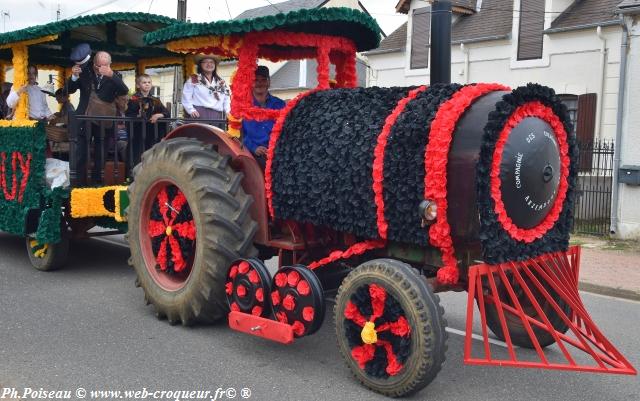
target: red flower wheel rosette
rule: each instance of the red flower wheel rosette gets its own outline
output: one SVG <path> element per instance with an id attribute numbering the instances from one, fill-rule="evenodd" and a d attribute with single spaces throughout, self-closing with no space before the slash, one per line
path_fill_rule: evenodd
<path id="1" fill-rule="evenodd" d="M 165 273 L 172 275 L 188 277 L 192 265 L 196 241 L 196 229 L 191 210 L 184 193 L 175 185 L 167 182 L 160 188 L 152 202 L 147 228 L 151 241 L 151 249 L 156 261 L 156 268 Z"/>
<path id="2" fill-rule="evenodd" d="M 324 319 L 325 307 L 322 285 L 314 272 L 302 265 L 295 265 L 282 268 L 274 275 L 271 294 L 271 302 L 275 319 L 292 326 L 295 336 L 300 337 L 312 334 L 319 329 Z"/>
<path id="3" fill-rule="evenodd" d="M 271 292 L 271 278 L 269 273 L 263 262 L 255 258 L 248 259 L 239 259 L 233 262 L 228 271 L 225 286 L 225 290 L 230 309 L 233 311 L 237 311 L 267 318 L 271 317 L 271 307 L 269 299 L 269 295 Z"/>

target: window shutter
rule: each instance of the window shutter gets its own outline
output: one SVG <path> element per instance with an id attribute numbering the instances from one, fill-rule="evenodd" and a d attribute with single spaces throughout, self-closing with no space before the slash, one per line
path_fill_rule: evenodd
<path id="1" fill-rule="evenodd" d="M 521 5 L 519 25 L 518 54 L 518 60 L 542 59 L 543 47 L 544 14 L 545 8 L 545 1 L 537 0 L 527 2 L 521 1 Z"/>
<path id="2" fill-rule="evenodd" d="M 577 119 L 575 130 L 578 143 L 581 150 L 593 147 L 595 131 L 595 121 L 597 102 L 597 94 L 593 93 L 578 96 Z M 581 155 L 580 160 L 579 171 L 584 172 L 591 171 L 592 165 L 592 157 L 588 157 L 591 155 Z"/>
<path id="3" fill-rule="evenodd" d="M 431 9 L 429 6 L 413 10 L 412 23 L 411 52 L 410 67 L 411 69 L 428 68 L 430 28 L 431 16 Z"/>

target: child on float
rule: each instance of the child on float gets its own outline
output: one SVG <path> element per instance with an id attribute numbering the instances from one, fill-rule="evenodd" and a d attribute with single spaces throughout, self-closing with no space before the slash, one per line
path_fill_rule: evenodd
<path id="1" fill-rule="evenodd" d="M 158 119 L 170 117 L 170 113 L 167 108 L 163 105 L 160 99 L 151 95 L 151 90 L 153 86 L 151 77 L 147 74 L 141 74 L 136 77 L 136 92 L 129 101 L 127 109 L 125 113 L 127 117 L 137 117 L 142 119 L 145 123 L 139 122 L 134 123 L 133 135 L 130 139 L 133 147 L 134 164 L 139 163 L 141 155 L 144 151 L 149 149 L 163 138 L 167 131 L 167 122 L 158 123 Z M 143 134 L 143 123 L 145 129 Z M 157 138 L 156 135 L 156 126 L 157 128 Z"/>

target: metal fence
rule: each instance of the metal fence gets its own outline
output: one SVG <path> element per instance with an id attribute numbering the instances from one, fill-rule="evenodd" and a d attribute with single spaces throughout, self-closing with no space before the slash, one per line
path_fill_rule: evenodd
<path id="1" fill-rule="evenodd" d="M 68 153 L 65 158 L 70 162 L 70 175 L 72 186 L 76 187 L 87 186 L 121 184 L 131 180 L 133 176 L 133 167 L 140 162 L 142 153 L 157 143 L 171 130 L 185 123 L 194 122 L 213 125 L 226 129 L 226 120 L 216 120 L 163 118 L 152 124 L 142 118 L 122 117 L 103 117 L 78 115 L 70 118 L 69 127 L 69 142 Z M 126 139 L 122 140 L 118 135 L 122 129 L 126 134 Z"/>
<path id="2" fill-rule="evenodd" d="M 585 143 L 579 143 L 579 168 L 574 209 L 574 217 L 573 232 L 576 233 L 603 236 L 609 234 L 611 207 L 612 183 L 614 160 L 614 143 L 610 141 L 596 141 Z"/>

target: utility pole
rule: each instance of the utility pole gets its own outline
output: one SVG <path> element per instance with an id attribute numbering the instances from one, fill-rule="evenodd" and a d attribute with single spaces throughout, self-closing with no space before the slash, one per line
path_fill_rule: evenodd
<path id="1" fill-rule="evenodd" d="M 183 80 L 183 75 L 181 67 L 174 67 L 173 93 L 172 106 L 171 104 L 172 117 L 177 117 L 179 114 L 179 104 L 181 97 L 181 92 Z M 182 22 L 186 21 L 187 11 L 187 0 L 177 0 L 177 19 Z"/>
<path id="2" fill-rule="evenodd" d="M 188 0 L 177 0 L 177 19 L 180 21 L 186 21 L 187 1 Z"/>
<path id="3" fill-rule="evenodd" d="M 57 4 L 56 17 L 56 21 L 59 21 L 60 20 L 61 12 L 60 3 Z"/>
<path id="4" fill-rule="evenodd" d="M 10 20 L 10 15 L 9 11 L 2 10 L 1 12 L 0 10 L 0 16 L 2 17 L 3 23 L 3 32 L 6 32 L 6 18 L 9 18 Z"/>

